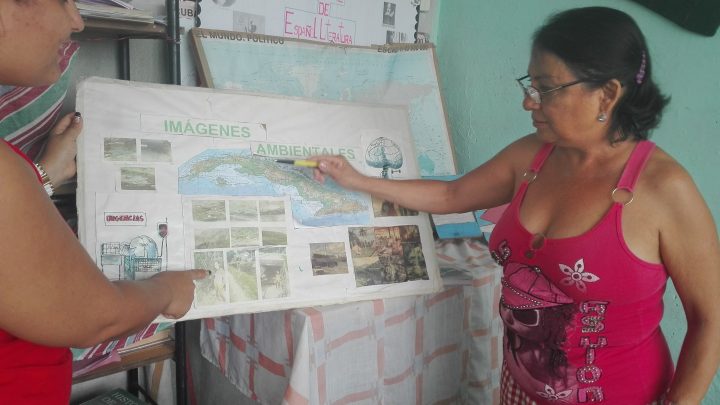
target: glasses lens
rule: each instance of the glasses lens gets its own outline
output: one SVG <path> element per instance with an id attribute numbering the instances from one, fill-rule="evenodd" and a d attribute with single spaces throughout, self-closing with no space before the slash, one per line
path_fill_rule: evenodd
<path id="1" fill-rule="evenodd" d="M 535 88 L 531 86 L 527 87 L 526 88 L 526 92 L 527 94 L 531 99 L 534 103 L 541 103 L 541 101 L 540 92 Z"/>
<path id="2" fill-rule="evenodd" d="M 519 83 L 523 91 L 523 93 L 526 97 L 530 97 L 534 103 L 541 103 L 540 93 L 537 89 L 531 86 L 530 78 L 527 76 L 520 79 L 518 79 L 518 84 Z"/>

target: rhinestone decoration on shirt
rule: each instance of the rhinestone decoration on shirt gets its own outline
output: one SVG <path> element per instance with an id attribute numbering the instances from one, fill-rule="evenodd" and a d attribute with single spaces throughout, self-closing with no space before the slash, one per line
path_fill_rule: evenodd
<path id="1" fill-rule="evenodd" d="M 542 305 L 541 301 L 537 300 L 525 293 L 515 288 L 507 282 L 504 276 L 501 280 L 501 284 L 519 296 L 531 302 L 533 304 L 527 304 L 518 306 L 514 305 L 508 305 L 505 301 L 503 297 L 501 297 L 501 301 L 504 306 L 511 309 L 527 309 L 536 308 Z M 541 272 L 540 268 L 536 267 L 532 267 L 532 270 L 537 273 Z"/>
<path id="2" fill-rule="evenodd" d="M 511 250 L 506 240 L 504 240 L 499 244 L 497 252 L 496 250 L 491 251 L 491 256 L 495 262 L 499 265 L 503 266 L 511 255 Z"/>

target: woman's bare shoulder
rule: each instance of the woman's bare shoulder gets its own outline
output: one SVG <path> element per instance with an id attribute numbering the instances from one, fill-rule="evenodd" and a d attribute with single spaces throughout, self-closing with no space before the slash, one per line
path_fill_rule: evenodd
<path id="1" fill-rule="evenodd" d="M 524 170 L 528 167 L 533 158 L 544 144 L 533 134 L 529 134 L 518 139 L 511 143 L 498 153 L 497 158 L 501 159 L 518 168 Z"/>
<path id="2" fill-rule="evenodd" d="M 674 212 L 692 209 L 699 204 L 705 204 L 696 185 L 689 172 L 675 159 L 662 148 L 658 147 L 651 156 L 642 175 L 639 180 L 638 186 L 644 189 L 643 193 L 647 193 L 659 206 Z"/>
<path id="3" fill-rule="evenodd" d="M 643 182 L 654 191 L 660 193 L 666 193 L 676 191 L 680 191 L 682 187 L 686 187 L 693 183 L 691 176 L 682 165 L 662 148 L 656 147 L 648 162 L 643 174 Z"/>

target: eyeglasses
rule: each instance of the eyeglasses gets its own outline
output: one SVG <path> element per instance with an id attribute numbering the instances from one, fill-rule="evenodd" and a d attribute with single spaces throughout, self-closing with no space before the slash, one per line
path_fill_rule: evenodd
<path id="1" fill-rule="evenodd" d="M 534 103 L 541 104 L 542 102 L 542 96 L 559 90 L 568 87 L 587 81 L 582 79 L 578 80 L 558 86 L 548 90 L 541 91 L 527 83 L 522 82 L 528 80 L 531 76 L 527 75 L 516 80 L 521 87 L 525 95 L 531 99 Z"/>

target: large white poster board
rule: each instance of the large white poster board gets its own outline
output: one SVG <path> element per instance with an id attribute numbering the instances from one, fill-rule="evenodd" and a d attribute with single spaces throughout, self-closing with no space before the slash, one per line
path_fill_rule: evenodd
<path id="1" fill-rule="evenodd" d="M 414 212 L 367 195 L 343 190 L 333 183 L 321 184 L 313 180 L 311 169 L 276 162 L 274 158 L 293 159 L 315 154 L 341 154 L 365 174 L 401 179 L 419 177 L 405 107 L 323 102 L 314 100 L 92 78 L 80 83 L 76 105 L 84 118 L 84 130 L 78 146 L 78 207 L 80 240 L 109 279 L 142 279 L 162 271 L 202 267 L 212 271 L 212 276 L 198 283 L 195 302 L 185 319 L 264 311 L 433 292 L 441 287 L 428 215 Z"/>

